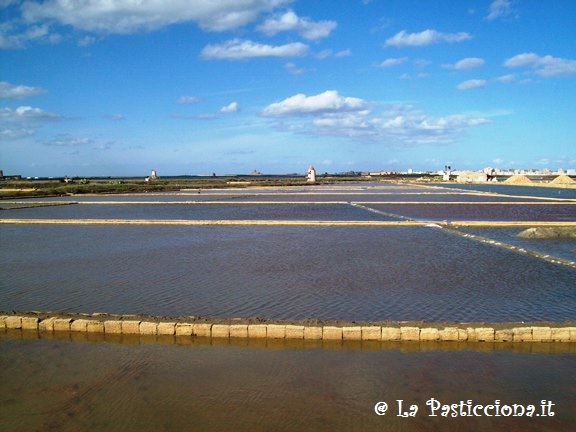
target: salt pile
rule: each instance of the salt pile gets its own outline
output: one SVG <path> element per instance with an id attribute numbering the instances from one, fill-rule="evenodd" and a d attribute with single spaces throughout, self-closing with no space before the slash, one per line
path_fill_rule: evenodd
<path id="1" fill-rule="evenodd" d="M 576 183 L 572 178 L 567 175 L 564 174 L 557 177 L 549 183 L 554 184 L 572 184 Z"/>
<path id="2" fill-rule="evenodd" d="M 527 184 L 531 184 L 533 183 L 527 176 L 523 175 L 513 175 L 504 181 L 504 183 L 508 184 L 521 185 Z"/>

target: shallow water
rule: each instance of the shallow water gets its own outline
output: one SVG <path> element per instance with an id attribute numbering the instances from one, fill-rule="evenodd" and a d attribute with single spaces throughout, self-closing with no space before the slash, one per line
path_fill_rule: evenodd
<path id="1" fill-rule="evenodd" d="M 192 220 L 336 220 L 340 221 L 353 220 L 394 220 L 394 218 L 384 216 L 369 212 L 347 204 L 331 204 L 315 205 L 301 204 L 297 205 L 279 204 L 246 205 L 226 204 L 186 204 L 142 205 L 138 204 L 124 205 L 69 205 L 16 209 L 2 212 L 0 217 L 24 219 L 36 218 L 45 219 L 111 219 Z"/>
<path id="2" fill-rule="evenodd" d="M 412 431 L 482 430 L 501 431 L 571 431 L 576 423 L 576 379 L 573 372 L 576 367 L 576 356 L 564 347 L 520 344 L 513 349 L 494 349 L 491 345 L 461 346 L 457 344 L 407 345 L 379 348 L 358 345 L 306 346 L 251 344 L 243 339 L 233 343 L 198 341 L 191 345 L 177 345 L 173 343 L 148 343 L 136 340 L 117 342 L 86 342 L 63 339 L 19 340 L 0 335 L 0 429 L 4 431 L 222 431 L 365 431 L 369 430 Z M 540 400 L 553 402 L 554 417 L 431 417 L 426 401 L 432 397 L 446 404 L 469 400 L 476 404 L 534 404 L 540 410 Z M 415 403 L 419 408 L 415 418 L 399 418 L 397 400 L 403 400 L 405 411 Z M 389 407 L 385 416 L 376 416 L 373 405 L 380 401 L 388 402 Z"/>
<path id="3" fill-rule="evenodd" d="M 412 320 L 481 321 L 563 320 L 576 318 L 575 270 L 449 234 L 433 228 L 403 227 L 211 227 L 89 226 L 11 225 L 2 227 L 3 251 L 0 263 L 6 275 L 0 283 L 0 302 L 4 309 L 185 315 L 225 317 L 260 317 L 280 319 Z"/>
<path id="4" fill-rule="evenodd" d="M 506 195 L 513 195 L 530 196 L 545 197 L 565 199 L 576 199 L 576 189 L 572 188 L 564 188 L 529 186 L 498 184 L 443 184 L 438 187 L 449 189 L 460 189 L 468 191 L 477 191 L 495 193 Z"/>
<path id="5" fill-rule="evenodd" d="M 566 320 L 576 318 L 575 270 L 427 227 L 315 227 L 239 226 L 1 225 L 0 264 L 5 275 L 0 281 L 0 309 L 86 312 L 135 313 L 221 317 L 261 317 L 279 319 L 413 320 L 478 321 Z M 227 204 L 188 204 L 190 196 L 198 195 L 195 191 L 145 196 L 96 197 L 101 203 L 14 209 L 0 212 L 2 218 L 77 219 L 246 219 L 347 221 L 352 220 L 403 220 L 408 217 L 425 220 L 463 219 L 486 220 L 575 220 L 574 205 L 477 204 L 371 204 L 372 199 L 400 200 L 485 199 L 478 195 L 462 195 L 445 188 L 369 184 L 340 186 L 208 191 L 204 199 L 226 198 Z M 565 257 L 575 242 L 542 241 L 536 250 L 544 250 L 553 256 Z M 290 201 L 293 197 L 308 198 L 303 204 L 247 204 L 246 200 Z M 123 200 L 142 201 L 144 197 L 160 204 L 126 204 Z M 326 200 L 345 200 L 366 204 L 326 204 Z M 496 230 L 479 228 L 473 232 L 495 236 Z"/>
<path id="6" fill-rule="evenodd" d="M 535 239 L 518 237 L 518 234 L 526 228 L 493 228 L 489 227 L 481 228 L 473 228 L 467 227 L 465 228 L 459 228 L 460 231 L 480 236 L 529 250 L 556 257 L 572 261 L 576 261 L 576 240 L 565 238 L 545 239 Z"/>
<path id="7" fill-rule="evenodd" d="M 549 221 L 560 222 L 573 221 L 576 217 L 576 204 L 555 204 L 551 205 L 535 204 L 517 204 L 513 205 L 487 204 L 478 205 L 470 204 L 444 205 L 436 205 L 420 204 L 416 205 L 388 204 L 369 204 L 368 207 L 391 214 L 401 215 L 419 221 L 536 221 Z"/>

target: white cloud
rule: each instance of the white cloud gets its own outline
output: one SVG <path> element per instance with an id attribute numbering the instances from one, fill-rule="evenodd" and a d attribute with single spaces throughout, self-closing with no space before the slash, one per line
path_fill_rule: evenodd
<path id="1" fill-rule="evenodd" d="M 177 99 L 176 103 L 185 105 L 188 104 L 194 104 L 200 102 L 200 98 L 193 96 L 182 96 Z"/>
<path id="2" fill-rule="evenodd" d="M 6 82 L 2 81 L 0 84 L 0 99 L 22 99 L 41 94 L 46 92 L 46 90 L 42 88 L 38 87 L 33 87 L 21 85 L 16 85 Z"/>
<path id="3" fill-rule="evenodd" d="M 40 25 L 34 25 L 23 29 L 22 26 L 8 22 L 0 23 L 0 49 L 20 49 L 25 47 L 27 43 L 32 41 L 53 44 L 57 43 L 62 39 L 59 34 L 51 32 L 49 26 L 44 24 Z"/>
<path id="4" fill-rule="evenodd" d="M 10 122 L 32 120 L 42 121 L 45 120 L 55 120 L 60 118 L 58 115 L 50 113 L 38 108 L 34 108 L 29 106 L 21 106 L 15 109 L 9 108 L 0 108 L 0 121 L 5 122 Z"/>
<path id="5" fill-rule="evenodd" d="M 316 54 L 315 57 L 319 59 L 324 59 L 332 57 L 339 58 L 347 57 L 352 55 L 352 51 L 350 49 L 346 49 L 335 52 L 331 49 L 325 49 Z"/>
<path id="6" fill-rule="evenodd" d="M 154 30 L 174 23 L 194 22 L 204 29 L 214 31 L 223 31 L 238 28 L 257 19 L 261 13 L 270 11 L 277 7 L 290 2 L 290 0 L 179 0 L 148 0 L 144 1 L 128 0 L 85 0 L 81 1 L 59 0 L 49 0 L 42 2 L 24 2 L 21 8 L 23 17 L 28 23 L 42 22 L 46 20 L 53 21 L 86 31 L 109 34 L 118 33 L 129 33 Z"/>
<path id="7" fill-rule="evenodd" d="M 422 46 L 444 42 L 459 42 L 467 40 L 471 38 L 470 34 L 465 32 L 453 33 L 442 33 L 432 29 L 428 29 L 418 33 L 408 33 L 404 30 L 403 30 L 392 37 L 386 40 L 385 45 L 390 46 L 404 47 L 405 46 Z"/>
<path id="8" fill-rule="evenodd" d="M 400 105 L 391 107 L 380 114 L 365 111 L 353 113 L 339 113 L 322 116 L 314 119 L 315 129 L 313 133 L 325 135 L 332 135 L 365 139 L 393 145 L 398 144 L 402 145 L 441 144 L 452 142 L 466 130 L 471 127 L 480 125 L 490 122 L 483 118 L 460 114 L 449 115 L 442 117 L 434 117 L 426 114 L 409 105 Z"/>
<path id="9" fill-rule="evenodd" d="M 303 18 L 298 16 L 291 10 L 283 14 L 268 19 L 262 24 L 258 26 L 258 30 L 266 34 L 271 36 L 283 31 L 295 31 L 303 37 L 309 40 L 317 40 L 329 36 L 332 31 L 337 27 L 336 21 L 322 21 L 314 22 L 306 17 Z"/>
<path id="10" fill-rule="evenodd" d="M 476 79 L 471 79 L 473 80 L 468 80 L 461 83 L 456 86 L 460 90 L 466 90 L 482 88 L 486 86 L 487 82 L 486 80 Z"/>
<path id="11" fill-rule="evenodd" d="M 481 58 L 472 57 L 466 58 L 460 60 L 453 65 L 447 66 L 457 70 L 467 70 L 479 68 L 485 64 L 485 61 Z"/>
<path id="12" fill-rule="evenodd" d="M 400 79 L 406 80 L 415 79 L 421 79 L 430 77 L 431 75 L 427 73 L 418 73 L 413 75 L 406 73 L 405 73 L 400 76 Z"/>
<path id="13" fill-rule="evenodd" d="M 503 83 L 509 83 L 514 82 L 516 78 L 514 74 L 507 74 L 496 78 L 496 81 Z"/>
<path id="14" fill-rule="evenodd" d="M 222 113 L 234 113 L 239 111 L 240 109 L 239 103 L 234 101 L 227 105 L 221 108 L 220 111 Z"/>
<path id="15" fill-rule="evenodd" d="M 201 52 L 202 57 L 210 59 L 220 59 L 235 60 L 251 58 L 266 57 L 294 57 L 306 55 L 308 51 L 308 46 L 301 43 L 293 43 L 277 46 L 262 44 L 247 40 L 233 39 L 222 44 L 212 45 L 207 45 Z"/>
<path id="16" fill-rule="evenodd" d="M 507 67 L 513 68 L 520 67 L 528 67 L 535 70 L 535 73 L 541 76 L 546 77 L 569 75 L 576 74 L 576 60 L 567 59 L 554 57 L 549 55 L 544 56 L 540 56 L 534 53 L 522 53 L 507 59 L 504 64 Z"/>
<path id="17" fill-rule="evenodd" d="M 23 128 L 0 128 L 0 140 L 13 140 L 30 136 L 34 135 L 37 131 L 35 129 L 22 127 Z"/>
<path id="18" fill-rule="evenodd" d="M 84 37 L 78 41 L 78 46 L 83 47 L 89 46 L 90 45 L 96 42 L 97 39 L 95 37 L 91 36 L 86 36 Z"/>
<path id="19" fill-rule="evenodd" d="M 94 141 L 88 138 L 83 137 L 83 138 L 76 137 L 69 135 L 62 135 L 44 143 L 44 144 L 48 146 L 67 147 L 74 147 L 81 146 L 90 145 L 94 144 Z"/>
<path id="20" fill-rule="evenodd" d="M 21 106 L 14 109 L 10 108 L 0 108 L 0 139 L 16 139 L 34 135 L 39 127 L 44 123 L 61 119 L 58 115 L 45 111 L 41 109 L 28 106 Z"/>
<path id="21" fill-rule="evenodd" d="M 512 13 L 512 6 L 510 0 L 494 0 L 490 5 L 489 9 L 489 13 L 486 17 L 487 20 L 493 20 L 497 18 L 509 15 Z"/>
<path id="22" fill-rule="evenodd" d="M 386 59 L 379 64 L 378 66 L 384 68 L 386 68 L 400 65 L 406 62 L 408 60 L 407 56 L 402 58 L 390 58 Z"/>
<path id="23" fill-rule="evenodd" d="M 533 53 L 522 53 L 510 58 L 505 61 L 505 66 L 510 67 L 516 67 L 531 66 L 538 65 L 541 57 Z"/>
<path id="24" fill-rule="evenodd" d="M 337 91 L 329 90 L 323 93 L 312 96 L 307 96 L 303 94 L 298 94 L 279 102 L 273 103 L 267 106 L 261 113 L 265 116 L 276 117 L 310 115 L 315 115 L 320 113 L 341 112 L 357 111 L 365 109 L 368 105 L 364 100 L 357 98 L 340 96 Z"/>
<path id="25" fill-rule="evenodd" d="M 284 67 L 287 71 L 293 75 L 301 75 L 305 73 L 306 71 L 305 69 L 297 67 L 294 63 L 290 62 L 284 65 Z"/>
<path id="26" fill-rule="evenodd" d="M 469 128 L 488 123 L 488 119 L 481 115 L 465 114 L 454 114 L 441 117 L 432 117 L 408 104 L 389 105 L 382 113 L 372 112 L 373 105 L 359 98 L 343 98 L 335 91 L 329 91 L 310 97 L 300 94 L 270 105 L 263 110 L 262 114 L 269 117 L 282 118 L 278 127 L 288 132 L 362 139 L 364 141 L 374 141 L 392 145 L 401 144 L 439 144 L 452 142 Z"/>
<path id="27" fill-rule="evenodd" d="M 352 55 L 352 51 L 349 49 L 343 49 L 345 50 L 341 50 L 335 53 L 334 56 L 338 58 L 347 57 Z"/>

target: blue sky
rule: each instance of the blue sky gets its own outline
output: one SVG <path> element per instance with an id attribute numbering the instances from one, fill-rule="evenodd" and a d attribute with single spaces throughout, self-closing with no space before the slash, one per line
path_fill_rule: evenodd
<path id="1" fill-rule="evenodd" d="M 302 173 L 312 164 L 321 172 L 373 170 L 438 170 L 448 164 L 457 169 L 505 168 L 576 169 L 576 3 L 572 0 L 342 0 L 210 0 L 56 0 L 34 1 L 0 0 L 0 167 L 5 173 L 29 176 L 87 176 L 148 175 L 153 168 L 161 175 L 249 173 L 255 169 L 265 173 Z"/>

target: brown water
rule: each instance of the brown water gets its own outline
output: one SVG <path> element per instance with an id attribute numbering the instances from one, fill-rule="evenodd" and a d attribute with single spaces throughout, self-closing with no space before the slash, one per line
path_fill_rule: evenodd
<path id="1" fill-rule="evenodd" d="M 576 423 L 576 355 L 565 346 L 520 344 L 504 349 L 490 345 L 426 344 L 377 346 L 352 344 L 314 345 L 288 345 L 240 340 L 233 343 L 198 340 L 190 345 L 179 345 L 169 341 L 151 343 L 139 339 L 111 342 L 59 339 L 23 340 L 0 334 L 0 430 L 5 431 L 237 431 L 437 431 L 452 430 L 531 431 L 571 431 Z M 540 405 L 542 398 L 553 402 L 554 417 L 431 417 L 426 401 L 432 397 L 445 403 L 473 400 L 474 404 L 487 404 L 499 400 L 504 404 Z M 420 406 L 416 418 L 397 417 L 397 399 Z M 383 417 L 375 415 L 374 406 L 379 400 L 389 403 L 389 412 Z"/>

